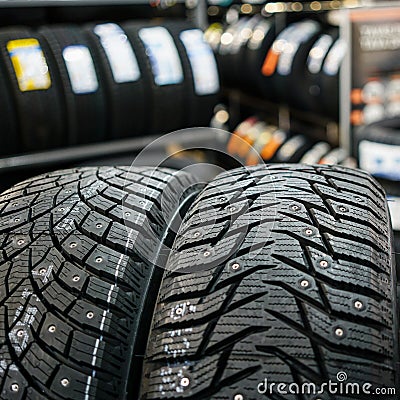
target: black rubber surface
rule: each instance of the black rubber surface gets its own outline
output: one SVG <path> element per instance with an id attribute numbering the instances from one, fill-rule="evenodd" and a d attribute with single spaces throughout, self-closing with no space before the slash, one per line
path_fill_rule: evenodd
<path id="1" fill-rule="evenodd" d="M 187 29 L 195 29 L 194 25 L 188 22 L 164 22 L 162 26 L 168 30 L 173 39 L 179 54 L 184 75 L 183 92 L 183 97 L 184 101 L 181 105 L 182 109 L 182 118 L 181 127 L 184 128 L 198 125 L 195 124 L 196 115 L 196 111 L 202 112 L 196 107 L 198 106 L 194 90 L 193 81 L 193 76 L 188 57 L 186 53 L 185 48 L 179 37 L 180 32 Z M 210 117 L 208 123 L 210 122 L 213 108 L 211 107 Z"/>
<path id="2" fill-rule="evenodd" d="M 400 118 L 393 118 L 373 123 L 365 126 L 361 128 L 357 134 L 358 141 L 365 140 L 369 140 L 374 142 L 393 145 L 400 146 Z"/>
<path id="3" fill-rule="evenodd" d="M 28 29 L 16 27 L 14 28 L 4 28 L 0 30 L 0 51 L 2 60 L 5 66 L 6 74 L 5 78 L 10 82 L 12 93 L 16 108 L 21 138 L 21 151 L 25 152 L 39 150 L 49 149 L 66 145 L 65 123 L 62 96 L 60 92 L 58 71 L 54 66 L 52 59 L 48 57 L 48 51 L 46 43 L 37 35 Z M 45 56 L 51 80 L 51 87 L 45 90 L 35 90 L 22 92 L 19 88 L 15 72 L 7 47 L 9 41 L 21 39 L 29 39 L 33 38 L 38 40 Z"/>
<path id="4" fill-rule="evenodd" d="M 299 97 L 301 97 L 303 92 L 300 81 L 304 81 L 304 69 L 308 55 L 320 32 L 320 30 L 309 36 L 307 40 L 297 43 L 298 48 L 296 49 L 290 64 L 290 72 L 286 75 L 281 75 L 278 68 L 273 84 L 275 88 L 276 93 L 281 102 L 285 102 L 294 106 L 297 107 L 302 103 Z M 301 36 L 301 31 L 303 27 L 299 25 L 298 29 L 299 33 L 298 36 Z M 293 43 L 296 43 L 293 38 Z M 309 21 L 307 22 L 311 23 L 313 22 Z"/>
<path id="5" fill-rule="evenodd" d="M 160 269 L 154 268 L 152 260 L 158 259 L 160 244 L 170 240 L 166 230 L 175 214 L 197 189 L 194 178 L 185 173 L 166 169 L 136 168 L 129 171 L 128 167 L 115 168 L 107 167 L 60 171 L 34 178 L 17 185 L 0 196 L 0 321 L 0 396 L 1 400 L 24 399 L 118 399 L 127 397 L 134 400 L 138 386 L 134 376 L 140 376 L 140 357 L 143 353 L 156 295 L 148 293 L 160 278 Z"/>
<path id="6" fill-rule="evenodd" d="M 394 302 L 395 268 L 391 255 L 391 233 L 385 196 L 381 187 L 366 173 L 339 167 L 313 167 L 290 165 L 276 165 L 234 170 L 220 175 L 204 189 L 187 214 L 176 239 L 161 288 L 145 363 L 145 383 L 141 393 L 145 399 L 187 398 L 194 399 L 328 399 L 343 399 L 349 396 L 328 396 L 261 395 L 256 392 L 258 384 L 265 381 L 291 383 L 336 381 L 338 372 L 345 372 L 352 383 L 370 382 L 375 387 L 394 387 L 394 364 L 397 357 L 397 313 Z"/>
<path id="7" fill-rule="evenodd" d="M 324 67 L 320 76 L 320 82 L 322 97 L 321 97 L 324 113 L 329 116 L 335 119 L 339 118 L 339 104 L 340 100 L 339 95 L 339 89 L 340 81 L 339 83 L 340 72 L 341 66 L 343 62 L 344 56 L 339 57 L 337 54 L 337 47 L 341 40 L 342 39 L 337 39 L 334 43 L 329 52 L 326 58 L 324 63 Z M 334 63 L 337 68 L 337 73 L 330 75 L 326 73 L 326 69 L 325 64 L 329 59 L 332 55 L 334 53 Z"/>
<path id="8" fill-rule="evenodd" d="M 11 89 L 9 80 L 5 78 L 6 74 L 2 60 L 0 58 L 0 94 L 1 92 L 0 101 L 0 129 L 1 133 L 0 138 L 0 155 L 11 155 L 22 151 L 21 144 L 21 139 L 19 133 L 14 101 L 12 97 Z"/>
<path id="9" fill-rule="evenodd" d="M 72 25 L 56 25 L 58 26 L 44 27 L 40 28 L 39 33 L 47 43 L 56 61 L 57 67 L 61 76 L 62 88 L 67 111 L 68 141 L 70 145 L 83 144 L 102 141 L 106 138 L 108 127 L 107 123 L 108 119 L 105 94 L 104 94 L 102 78 L 99 72 L 99 63 L 93 51 L 91 51 L 89 42 L 79 27 Z M 73 45 L 82 45 L 88 47 L 93 61 L 99 86 L 97 90 L 92 93 L 78 94 L 74 93 L 63 56 L 63 52 L 65 48 Z"/>
<path id="10" fill-rule="evenodd" d="M 257 94 L 266 93 L 267 98 L 271 98 L 272 94 L 270 92 L 270 82 L 266 81 L 267 78 L 260 73 L 267 53 L 271 46 L 276 36 L 280 32 L 273 22 L 273 18 L 269 19 L 264 19 L 254 28 L 253 33 L 257 32 L 255 37 L 259 36 L 259 41 L 254 38 L 250 39 L 247 43 L 244 59 L 244 70 L 242 76 L 248 83 L 248 90 L 253 91 Z"/>
<path id="11" fill-rule="evenodd" d="M 324 113 L 323 102 L 324 95 L 328 97 L 330 101 L 332 94 L 329 92 L 321 92 L 321 76 L 324 74 L 322 70 L 323 64 L 330 49 L 335 41 L 338 37 L 338 30 L 336 27 L 332 27 L 321 34 L 318 39 L 314 42 L 314 46 L 320 44 L 319 39 L 327 40 L 330 36 L 333 42 L 320 48 L 317 51 L 322 53 L 317 55 L 313 54 L 314 60 L 320 62 L 320 68 L 318 72 L 310 71 L 310 58 L 311 54 L 308 55 L 308 59 L 303 68 L 303 79 L 298 79 L 298 99 L 294 101 L 295 106 L 299 109 L 307 111 L 312 111 L 318 113 Z"/>
<path id="12" fill-rule="evenodd" d="M 240 27 L 243 26 L 244 22 L 248 20 L 248 17 L 243 17 L 243 18 L 230 24 L 225 26 L 223 35 L 221 35 L 218 50 L 216 57 L 221 75 L 221 79 L 224 86 L 231 87 L 238 87 L 237 65 L 235 65 L 235 62 L 239 62 L 238 54 L 234 54 L 232 50 L 234 38 L 237 37 Z M 229 35 L 230 40 L 224 41 L 223 38 Z"/>

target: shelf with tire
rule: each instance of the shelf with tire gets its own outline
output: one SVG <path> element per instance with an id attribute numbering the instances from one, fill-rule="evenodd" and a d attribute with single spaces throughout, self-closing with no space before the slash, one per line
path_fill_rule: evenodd
<path id="1" fill-rule="evenodd" d="M 339 73 L 346 49 L 339 37 L 339 28 L 331 24 L 328 12 L 271 13 L 265 12 L 266 7 L 243 11 L 244 6 L 232 5 L 217 19 L 211 19 L 212 23 L 206 35 L 216 54 L 220 66 L 222 83 L 228 89 L 237 88 L 254 97 L 254 104 L 259 99 L 287 106 L 292 110 L 306 112 L 323 116 L 326 120 L 337 121 L 339 105 Z M 308 119 L 305 114 L 296 116 L 299 119 Z M 324 96 L 327 91 L 330 96 Z"/>
<path id="2" fill-rule="evenodd" d="M 380 41 L 379 34 L 386 35 L 381 29 L 395 29 L 398 2 L 369 4 L 363 8 L 361 3 L 329 2 L 323 6 L 323 2 L 303 3 L 280 2 L 267 4 L 212 2 L 209 8 L 211 24 L 206 32 L 206 36 L 216 55 L 220 69 L 223 91 L 230 110 L 231 130 L 252 114 L 257 113 L 281 128 L 310 131 L 312 136 L 327 140 L 332 145 L 342 145 L 350 155 L 355 155 L 353 148 L 353 134 L 350 128 L 364 125 L 385 118 L 398 117 L 400 112 L 397 99 L 399 66 L 394 61 L 396 57 L 396 36 L 387 41 L 388 49 L 368 49 L 364 51 L 357 42 L 358 38 L 371 46 L 379 46 Z M 357 31 L 356 23 L 352 24 L 352 20 L 376 24 L 375 37 L 371 29 L 364 29 L 365 33 Z M 349 102 L 352 106 L 348 112 Z M 379 27 L 380 22 L 385 28 Z"/>
<path id="3" fill-rule="evenodd" d="M 243 5 L 219 6 L 223 10 L 210 17 L 212 23 L 206 32 L 206 37 L 215 53 L 220 70 L 223 94 L 228 105 L 225 110 L 229 116 L 229 121 L 224 121 L 224 126 L 253 146 L 266 148 L 264 162 L 280 161 L 291 162 L 308 160 L 318 163 L 328 162 L 356 166 L 347 149 L 340 148 L 339 133 L 339 82 L 341 67 L 347 51 L 347 43 L 340 37 L 339 26 L 333 25 L 329 12 L 335 7 L 341 9 L 343 4 L 332 4 L 318 7 L 318 12 L 308 12 L 309 5 L 304 4 L 294 13 L 289 3 L 282 9 L 278 4 L 261 6 L 248 3 Z M 273 139 L 285 133 L 285 139 L 277 145 Z M 218 126 L 218 115 L 214 116 L 213 122 Z M 270 148 L 276 148 L 272 154 Z"/>
<path id="4" fill-rule="evenodd" d="M 0 171 L 10 170 L 15 164 L 20 170 L 24 162 L 28 169 L 37 157 L 32 153 L 60 149 L 70 149 L 57 153 L 66 158 L 53 165 L 59 165 L 71 158 L 86 160 L 83 150 L 87 149 L 87 157 L 104 156 L 121 147 L 110 144 L 109 152 L 104 146 L 98 146 L 102 141 L 129 140 L 124 153 L 141 150 L 145 138 L 150 138 L 188 127 L 208 126 L 218 100 L 219 90 L 219 77 L 216 63 L 213 53 L 203 38 L 203 33 L 192 23 L 181 18 L 157 22 L 132 20 L 119 23 L 111 22 L 100 23 L 47 25 L 36 28 L 10 30 L 3 28 L 0 32 L 1 59 L 0 66 L 4 71 L 0 83 L 4 91 L 2 112 L 4 113 L 3 124 L 10 134 L 2 136 Z"/>

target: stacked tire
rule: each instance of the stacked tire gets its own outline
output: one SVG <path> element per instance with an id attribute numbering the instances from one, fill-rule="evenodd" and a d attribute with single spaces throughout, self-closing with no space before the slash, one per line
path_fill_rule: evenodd
<path id="1" fill-rule="evenodd" d="M 395 268 L 388 208 L 383 189 L 365 172 L 339 167 L 294 165 L 285 164 L 235 169 L 221 174 L 204 186 L 197 178 L 182 171 L 146 168 L 89 168 L 54 172 L 23 182 L 0 195 L 0 258 L 2 285 L 0 300 L 1 399 L 16 399 L 235 399 L 282 398 L 282 390 L 300 390 L 302 383 L 316 390 L 310 398 L 330 398 L 327 388 L 330 381 L 336 386 L 335 399 L 351 399 L 354 393 L 338 389 L 345 380 L 363 390 L 385 390 L 388 399 L 396 399 L 394 392 L 398 370 L 398 318 Z"/>
<path id="2" fill-rule="evenodd" d="M 58 72 L 51 57 L 44 57 L 48 50 L 45 44 L 41 44 L 39 35 L 28 28 L 14 28 L 0 29 L 0 58 L 1 70 L 5 73 L 2 77 L 4 93 L 2 91 L 2 98 L 11 113 L 4 118 L 5 126 L 9 125 L 9 130 L 2 131 L 2 135 L 11 145 L 7 151 L 34 151 L 49 147 L 58 147 L 67 144 L 67 136 L 65 130 L 65 110 L 63 106 L 63 100 L 60 88 L 60 80 Z"/>
<path id="3" fill-rule="evenodd" d="M 187 127 L 209 125 L 219 92 L 219 76 L 213 52 L 203 38 L 203 32 L 188 23 L 179 22 L 167 22 L 163 25 L 156 25 L 147 22 L 103 23 L 80 26 L 74 25 L 43 26 L 35 30 L 24 28 L 0 28 L 0 62 L 2 98 L 1 114 L 3 118 L 2 155 L 20 153 L 153 134 L 161 134 Z"/>
<path id="4" fill-rule="evenodd" d="M 226 26 L 215 41 L 215 36 L 209 31 L 207 35 L 210 39 L 217 58 L 221 73 L 221 80 L 225 86 L 237 88 L 265 98 L 271 101 L 289 105 L 295 109 L 322 114 L 333 119 L 338 119 L 339 109 L 339 73 L 347 48 L 345 42 L 339 38 L 338 28 L 323 24 L 310 18 L 290 23 L 282 30 L 273 17 L 268 18 L 257 15 L 252 17 L 244 17 L 233 23 Z M 211 26 L 210 31 L 215 31 L 215 27 Z"/>
<path id="5" fill-rule="evenodd" d="M 261 162 L 270 163 L 298 163 L 312 165 L 344 165 L 353 168 L 356 164 L 354 160 L 348 156 L 348 152 L 339 147 L 334 147 L 324 141 L 316 141 L 301 133 L 283 130 L 273 125 L 268 124 L 256 116 L 252 116 L 239 124 L 229 138 L 226 148 L 228 154 L 238 159 L 244 165 L 255 165 Z"/>

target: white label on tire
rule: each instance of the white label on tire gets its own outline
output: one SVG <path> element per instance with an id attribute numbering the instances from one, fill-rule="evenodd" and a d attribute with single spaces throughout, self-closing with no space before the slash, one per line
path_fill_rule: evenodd
<path id="1" fill-rule="evenodd" d="M 146 52 L 150 60 L 155 83 L 160 86 L 166 85 L 177 84 L 181 83 L 184 79 L 182 66 L 178 52 L 172 37 L 166 29 L 162 27 L 152 27 L 150 28 L 144 28 L 139 31 L 139 36 L 143 43 L 146 49 Z"/>
<path id="2" fill-rule="evenodd" d="M 335 76 L 338 72 L 342 62 L 347 52 L 348 47 L 346 42 L 342 39 L 338 39 L 333 45 L 326 58 L 323 68 L 324 73 L 330 76 Z"/>
<path id="3" fill-rule="evenodd" d="M 63 51 L 63 56 L 67 69 L 73 92 L 76 94 L 86 94 L 95 92 L 99 86 L 94 64 L 89 50 L 86 46 L 80 45 L 67 46 Z"/>
<path id="4" fill-rule="evenodd" d="M 94 29 L 94 33 L 100 38 L 100 42 L 105 52 L 110 65 L 114 80 L 117 83 L 124 83 L 137 81 L 141 75 L 136 56 L 128 39 L 125 33 L 117 24 L 111 23 L 97 25 Z"/>
<path id="5" fill-rule="evenodd" d="M 219 79 L 217 65 L 212 51 L 208 44 L 204 41 L 203 32 L 198 29 L 194 29 L 181 32 L 180 39 L 184 45 L 189 59 L 193 76 L 196 95 L 209 95 L 218 92 L 219 88 Z"/>
<path id="6" fill-rule="evenodd" d="M 359 143 L 359 159 L 360 167 L 375 176 L 392 180 L 400 180 L 400 146 L 393 145 L 373 142 L 364 140 Z"/>
<path id="7" fill-rule="evenodd" d="M 387 196 L 388 203 L 391 216 L 393 230 L 398 231 L 400 231 L 400 198 L 391 196 Z"/>
<path id="8" fill-rule="evenodd" d="M 315 21 L 304 21 L 293 24 L 295 27 L 290 36 L 284 44 L 283 46 L 281 55 L 278 62 L 277 70 L 280 75 L 285 76 L 289 75 L 292 71 L 294 59 L 300 46 L 318 32 L 319 26 Z"/>
<path id="9" fill-rule="evenodd" d="M 309 56 L 307 61 L 308 71 L 312 74 L 318 74 L 321 70 L 324 59 L 329 49 L 333 42 L 333 38 L 330 35 L 324 34 L 315 43 L 309 53 Z"/>
<path id="10" fill-rule="evenodd" d="M 271 29 L 271 24 L 269 21 L 263 20 L 257 25 L 253 31 L 253 32 L 252 36 L 247 45 L 248 48 L 252 50 L 258 50 L 261 46 L 265 37 L 270 29 Z"/>

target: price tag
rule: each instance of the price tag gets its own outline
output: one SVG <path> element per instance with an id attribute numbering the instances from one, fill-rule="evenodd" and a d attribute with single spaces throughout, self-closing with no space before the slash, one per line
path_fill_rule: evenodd
<path id="1" fill-rule="evenodd" d="M 114 79 L 116 83 L 124 83 L 137 81 L 141 75 L 136 56 L 128 39 L 125 33 L 117 24 L 111 23 L 97 25 L 94 29 L 94 33 L 100 38 L 100 42 L 107 56 Z"/>

